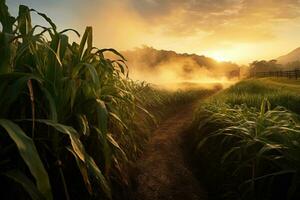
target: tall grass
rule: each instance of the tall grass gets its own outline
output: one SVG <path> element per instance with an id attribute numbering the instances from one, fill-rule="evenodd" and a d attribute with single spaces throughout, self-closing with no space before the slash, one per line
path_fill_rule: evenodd
<path id="1" fill-rule="evenodd" d="M 298 101 L 298 94 L 286 91 L 279 91 L 277 87 L 273 87 L 270 85 L 264 85 L 262 80 L 248 80 L 240 83 L 216 95 L 201 106 L 196 113 L 192 128 L 194 135 L 195 156 L 198 160 L 201 169 L 212 196 L 216 199 L 254 199 L 258 200 L 273 199 L 298 199 L 300 195 L 299 173 L 300 171 L 300 129 L 299 116 L 289 110 L 297 111 Z M 280 105 L 286 105 L 290 110 Z M 291 97 L 292 101 L 286 101 Z"/>
<path id="2" fill-rule="evenodd" d="M 18 16 L 14 17 L 10 15 L 4 0 L 0 0 L 0 20 L 2 27 L 0 34 L 0 137 L 0 183 L 1 199 L 104 199 L 123 198 L 130 184 L 130 179 L 127 172 L 130 165 L 136 158 L 141 151 L 150 129 L 154 125 L 157 111 L 197 97 L 196 93 L 187 95 L 183 93 L 166 95 L 142 83 L 135 83 L 127 78 L 128 72 L 125 59 L 120 53 L 113 49 L 99 49 L 93 46 L 93 40 L 92 27 L 87 27 L 79 44 L 70 42 L 67 33 L 79 36 L 78 32 L 72 29 L 58 30 L 55 24 L 46 15 L 22 5 L 19 8 Z M 48 23 L 49 27 L 31 24 L 31 14 L 38 15 Z M 111 60 L 105 57 L 105 52 L 111 52 L 117 56 L 119 60 Z"/>
<path id="3" fill-rule="evenodd" d="M 246 104 L 247 106 L 259 108 L 263 99 L 267 98 L 271 105 L 273 109 L 278 106 L 282 106 L 296 113 L 300 113 L 300 97 L 299 93 L 300 85 L 298 88 L 296 84 L 290 86 L 283 83 L 285 82 L 271 82 L 267 79 L 251 79 L 249 80 L 245 80 L 236 84 L 213 98 L 212 101 L 216 101 L 216 102 L 220 100 L 227 103 L 231 105 L 237 105 Z"/>

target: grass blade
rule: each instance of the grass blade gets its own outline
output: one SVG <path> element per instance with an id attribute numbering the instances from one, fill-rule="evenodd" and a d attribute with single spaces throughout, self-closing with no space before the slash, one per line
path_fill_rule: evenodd
<path id="1" fill-rule="evenodd" d="M 51 188 L 48 175 L 46 171 L 40 158 L 34 143 L 32 139 L 28 137 L 18 125 L 8 120 L 4 119 L 0 119 L 0 126 L 2 126 L 7 132 L 10 137 L 15 143 L 17 146 L 21 156 L 28 167 L 31 173 L 34 177 L 36 181 L 37 185 L 37 187 L 41 193 L 45 196 L 46 199 L 51 200 L 52 198 Z"/>

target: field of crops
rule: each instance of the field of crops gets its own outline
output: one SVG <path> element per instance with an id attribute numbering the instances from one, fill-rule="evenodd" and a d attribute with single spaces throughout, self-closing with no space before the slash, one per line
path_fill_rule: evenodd
<path id="1" fill-rule="evenodd" d="M 4 0 L 0 0 L 0 20 L 2 27 L 0 34 L 0 133 L 0 183 L 1 199 L 125 199 L 126 193 L 130 187 L 130 180 L 129 173 L 131 164 L 139 155 L 152 129 L 161 119 L 175 108 L 188 102 L 206 93 L 206 90 L 182 91 L 170 92 L 153 88 L 150 84 L 134 82 L 128 78 L 128 70 L 124 57 L 114 49 L 99 49 L 93 46 L 93 38 L 92 27 L 87 27 L 84 33 L 81 37 L 77 31 L 72 29 L 58 30 L 55 24 L 44 14 L 24 6 L 20 5 L 18 16 L 14 17 L 9 14 Z M 31 14 L 38 15 L 48 23 L 48 27 L 31 24 Z M 76 35 L 81 38 L 80 43 L 70 43 L 67 33 Z M 119 59 L 110 61 L 105 55 L 106 51 L 115 54 Z"/>
<path id="2" fill-rule="evenodd" d="M 242 81 L 231 87 L 213 96 L 204 103 L 201 104 L 196 112 L 192 127 L 191 128 L 193 135 L 192 141 L 194 145 L 194 155 L 199 167 L 199 172 L 207 185 L 210 195 L 214 199 L 236 199 L 255 200 L 279 199 L 283 200 L 288 199 L 300 199 L 300 124 L 299 120 L 300 108 L 299 81 L 265 78 L 263 79 L 251 79 Z"/>
<path id="3" fill-rule="evenodd" d="M 129 78 L 130 68 L 127 64 L 126 58 L 115 49 L 99 49 L 93 45 L 93 27 L 87 27 L 81 36 L 77 30 L 69 29 L 59 30 L 54 22 L 45 14 L 20 4 L 17 16 L 11 16 L 4 0 L 0 0 L 0 185 L 1 199 L 23 199 L 44 200 L 63 199 L 132 200 L 136 188 L 142 188 L 140 193 L 157 194 L 163 191 L 159 196 L 177 199 L 181 196 L 191 199 L 198 195 L 206 196 L 206 189 L 210 199 L 239 200 L 300 200 L 300 80 L 280 78 L 257 78 L 244 80 L 204 100 L 196 110 L 189 131 L 182 131 L 190 122 L 195 102 L 222 89 L 221 85 L 206 85 L 213 89 L 203 89 L 196 83 L 187 82 L 164 86 L 135 81 Z M 140 159 L 155 128 L 167 117 L 166 123 L 158 130 L 147 159 Z M 195 166 L 191 167 L 183 156 L 186 148 L 191 148 L 192 154 L 186 155 L 188 161 L 192 156 Z M 32 24 L 32 14 L 44 21 L 43 25 Z M 135 178 L 140 174 L 144 174 L 144 178 L 139 187 Z M 141 166 L 150 166 L 147 173 L 141 173 Z M 187 133 L 188 141 L 179 141 L 183 133 Z M 199 175 L 199 179 L 206 187 L 196 181 L 195 176 Z M 78 37 L 78 43 L 72 41 L 73 37 Z M 195 174 L 189 169 L 195 167 Z M 173 88 L 185 88 L 180 91 Z M 137 167 L 139 159 L 142 163 Z M 191 191 L 189 196 L 185 193 Z"/>

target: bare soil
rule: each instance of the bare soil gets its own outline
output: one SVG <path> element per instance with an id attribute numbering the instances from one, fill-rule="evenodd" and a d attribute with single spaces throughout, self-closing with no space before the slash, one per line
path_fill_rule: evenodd
<path id="1" fill-rule="evenodd" d="M 145 153 L 137 162 L 135 167 L 136 173 L 135 180 L 136 188 L 133 195 L 135 200 L 204 200 L 208 199 L 206 191 L 203 188 L 192 172 L 191 167 L 185 158 L 185 148 L 187 148 L 182 140 L 184 138 L 185 130 L 192 121 L 193 113 L 196 104 L 194 103 L 186 106 L 174 115 L 162 123 L 154 133 L 154 134 L 147 145 Z"/>

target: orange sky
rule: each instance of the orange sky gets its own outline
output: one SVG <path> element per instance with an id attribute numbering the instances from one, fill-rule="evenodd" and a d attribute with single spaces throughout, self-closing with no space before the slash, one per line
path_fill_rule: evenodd
<path id="1" fill-rule="evenodd" d="M 300 45 L 300 2 L 296 0 L 183 0 L 91 0 L 87 1 L 73 0 L 50 1 L 42 0 L 9 0 L 8 4 L 16 11 L 16 5 L 22 3 L 46 13 L 61 27 L 65 28 L 69 27 L 77 29 L 83 32 L 85 26 L 90 25 L 94 26 L 95 42 L 98 47 L 113 47 L 120 50 L 130 49 L 144 44 L 155 48 L 171 50 L 183 53 L 191 53 L 202 54 L 213 57 L 219 60 L 228 60 L 245 64 L 257 59 L 272 59 L 287 53 Z"/>

